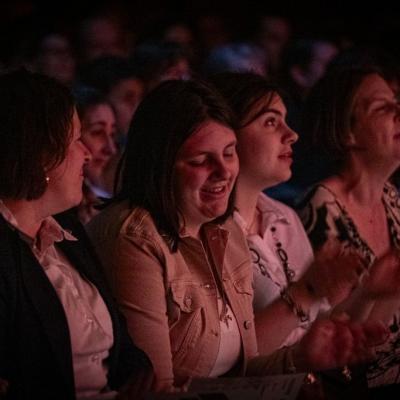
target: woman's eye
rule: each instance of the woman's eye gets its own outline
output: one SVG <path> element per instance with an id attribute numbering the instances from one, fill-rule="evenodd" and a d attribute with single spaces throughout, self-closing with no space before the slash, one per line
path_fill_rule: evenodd
<path id="1" fill-rule="evenodd" d="M 232 151 L 233 152 L 228 152 L 224 153 L 224 157 L 226 158 L 230 158 L 234 156 L 235 153 Z"/>
<path id="2" fill-rule="evenodd" d="M 189 164 L 193 166 L 200 166 L 204 164 L 205 164 L 206 159 L 204 158 L 200 158 L 196 159 L 193 159 L 189 161 Z"/>
<path id="3" fill-rule="evenodd" d="M 265 125 L 268 126 L 276 126 L 277 124 L 277 119 L 275 118 L 268 118 L 267 120 L 266 118 Z"/>

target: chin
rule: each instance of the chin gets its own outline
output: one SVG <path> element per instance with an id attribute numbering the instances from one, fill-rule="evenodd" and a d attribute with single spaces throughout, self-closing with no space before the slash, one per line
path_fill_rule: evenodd
<path id="1" fill-rule="evenodd" d="M 277 184 L 280 184 L 288 181 L 292 176 L 292 175 L 291 171 L 288 172 L 283 174 L 279 177 L 278 177 L 277 181 L 278 180 Z"/>
<path id="2" fill-rule="evenodd" d="M 226 207 L 216 207 L 208 211 L 206 214 L 210 219 L 211 220 L 217 219 L 218 218 L 225 214 L 227 210 L 227 205 L 224 206 Z"/>

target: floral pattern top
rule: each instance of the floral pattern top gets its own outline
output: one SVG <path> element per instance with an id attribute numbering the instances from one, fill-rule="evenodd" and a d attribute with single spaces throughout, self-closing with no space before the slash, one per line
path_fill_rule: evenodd
<path id="1" fill-rule="evenodd" d="M 344 206 L 330 189 L 321 184 L 317 184 L 309 192 L 299 206 L 299 214 L 315 252 L 319 250 L 329 238 L 335 238 L 345 245 L 353 248 L 364 260 L 366 268 L 370 267 L 376 259 L 374 252 L 360 234 L 354 222 Z M 391 335 L 388 341 L 377 349 L 377 359 L 369 367 L 367 373 L 369 388 L 389 384 L 400 383 L 400 308 L 389 324 Z M 400 198 L 397 190 L 391 183 L 385 183 L 382 200 L 385 208 L 390 234 L 390 238 L 392 247 L 400 249 Z"/>

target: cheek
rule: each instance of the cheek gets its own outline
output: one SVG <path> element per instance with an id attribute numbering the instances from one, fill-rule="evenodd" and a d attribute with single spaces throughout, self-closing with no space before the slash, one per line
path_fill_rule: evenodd
<path id="1" fill-rule="evenodd" d="M 179 173 L 179 178 L 177 182 L 176 188 L 182 197 L 193 197 L 193 194 L 198 191 L 200 187 L 201 187 L 205 180 L 204 174 L 203 174 L 198 171 L 189 170 L 185 170 L 184 172 Z"/>

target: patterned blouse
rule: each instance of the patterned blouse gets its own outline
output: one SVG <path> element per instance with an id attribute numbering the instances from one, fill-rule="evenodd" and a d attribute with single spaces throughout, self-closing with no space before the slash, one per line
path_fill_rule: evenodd
<path id="1" fill-rule="evenodd" d="M 354 248 L 364 261 L 367 268 L 371 266 L 377 257 L 358 231 L 357 227 L 349 214 L 333 192 L 322 184 L 317 184 L 306 196 L 299 207 L 299 214 L 315 251 L 319 250 L 329 238 L 335 238 L 346 245 Z M 400 383 L 400 308 L 393 317 L 389 325 L 391 335 L 388 341 L 377 348 L 377 359 L 369 367 L 367 373 L 369 388 L 389 384 Z M 397 190 L 391 183 L 385 183 L 382 199 L 386 213 L 392 247 L 400 248 L 400 198 Z"/>

